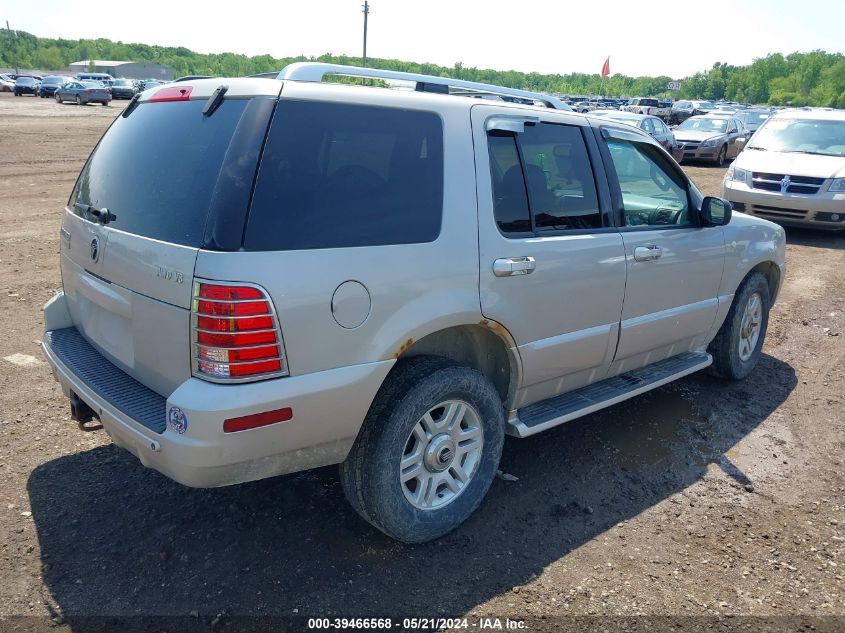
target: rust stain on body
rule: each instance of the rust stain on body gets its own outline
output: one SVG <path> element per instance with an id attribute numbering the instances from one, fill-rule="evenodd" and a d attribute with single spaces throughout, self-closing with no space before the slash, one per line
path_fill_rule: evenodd
<path id="1" fill-rule="evenodd" d="M 496 333 L 502 338 L 508 342 L 511 338 L 509 333 L 502 325 L 497 322 L 486 319 L 482 319 L 480 322 L 480 325 Z"/>
<path id="2" fill-rule="evenodd" d="M 397 359 L 406 351 L 412 346 L 414 342 L 414 338 L 409 338 L 400 346 L 398 350 L 393 356 Z"/>

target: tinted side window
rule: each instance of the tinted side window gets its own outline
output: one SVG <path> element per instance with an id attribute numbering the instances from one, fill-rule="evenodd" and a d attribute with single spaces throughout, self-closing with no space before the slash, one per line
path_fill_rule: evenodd
<path id="1" fill-rule="evenodd" d="M 262 159 L 243 245 L 249 250 L 295 250 L 431 242 L 439 236 L 443 201 L 443 135 L 441 119 L 435 113 L 366 106 L 282 100 L 277 107 Z"/>
<path id="2" fill-rule="evenodd" d="M 664 159 L 658 148 L 647 144 L 633 143 L 620 140 L 610 140 L 607 144 L 620 186 L 624 209 L 625 226 L 654 225 L 689 225 L 689 206 L 686 188 L 682 183 L 676 181 L 677 176 L 663 168 Z"/>
<path id="3" fill-rule="evenodd" d="M 530 232 L 532 230 L 526 188 L 515 135 L 511 134 L 491 135 L 487 138 L 490 157 L 491 177 L 493 185 L 494 213 L 498 227 L 504 233 Z"/>
<path id="4" fill-rule="evenodd" d="M 540 232 L 552 230 L 601 228 L 602 219 L 598 204 L 596 188 L 587 150 L 579 126 L 545 124 L 526 126 L 525 132 L 518 136 L 523 158 L 531 209 L 536 230 Z"/>
<path id="5" fill-rule="evenodd" d="M 544 232 L 572 229 L 602 228 L 602 217 L 599 209 L 595 184 L 588 154 L 580 129 L 575 126 L 542 123 L 538 125 L 526 125 L 524 132 L 514 135 L 491 134 L 488 138 L 494 199 L 494 213 L 498 227 L 504 233 Z"/>

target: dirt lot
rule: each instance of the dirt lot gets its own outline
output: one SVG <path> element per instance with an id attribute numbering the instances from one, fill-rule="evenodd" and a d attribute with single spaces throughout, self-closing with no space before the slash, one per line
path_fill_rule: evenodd
<path id="1" fill-rule="evenodd" d="M 182 630 L 194 621 L 225 629 L 241 616 L 466 616 L 472 629 L 480 617 L 523 618 L 528 630 L 608 627 L 608 616 L 674 616 L 674 625 L 688 631 L 694 622 L 713 629 L 845 630 L 845 456 L 845 237 L 789 230 L 787 282 L 774 310 L 761 364 L 747 381 L 731 385 L 700 374 L 533 438 L 506 442 L 502 469 L 519 480 L 496 480 L 483 507 L 458 531 L 432 544 L 409 547 L 389 540 L 360 520 L 345 503 L 334 467 L 218 490 L 191 490 L 170 482 L 112 445 L 104 432 L 82 432 L 69 419 L 69 407 L 40 355 L 41 307 L 60 287 L 57 258 L 60 212 L 85 157 L 122 106 L 61 106 L 49 100 L 0 94 L 0 218 L 0 308 L 5 334 L 0 341 L 0 469 L 4 482 L 0 507 L 0 629 L 48 627 L 83 631 L 116 623 L 99 616 L 184 616 L 179 625 L 158 624 L 156 630 Z M 717 193 L 722 169 L 690 166 L 689 173 L 707 193 Z M 662 619 L 613 620 L 613 627 L 657 629 Z M 692 619 L 688 616 L 758 616 L 766 618 Z"/>

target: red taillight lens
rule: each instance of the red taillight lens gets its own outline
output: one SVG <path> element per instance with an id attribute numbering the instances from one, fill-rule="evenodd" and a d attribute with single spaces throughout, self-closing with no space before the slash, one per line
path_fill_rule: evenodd
<path id="1" fill-rule="evenodd" d="M 274 331 L 242 333 L 212 333 L 197 331 L 197 342 L 202 345 L 221 347 L 240 347 L 260 345 L 276 342 L 276 336 Z"/>
<path id="2" fill-rule="evenodd" d="M 84 93 L 88 94 L 92 94 L 94 91 L 91 89 L 86 89 L 85 88 Z"/>
<path id="3" fill-rule="evenodd" d="M 288 374 L 283 352 L 281 334 L 268 296 L 262 289 L 252 286 L 195 282 L 193 308 L 194 374 L 199 377 L 218 381 L 260 379 Z"/>
<path id="4" fill-rule="evenodd" d="M 256 288 L 245 286 L 221 286 L 204 283 L 199 283 L 198 298 L 207 299 L 229 301 L 236 301 L 252 299 L 263 299 L 264 295 L 262 291 Z"/>
<path id="5" fill-rule="evenodd" d="M 197 303 L 197 313 L 205 315 L 235 316 L 258 315 L 269 314 L 267 303 L 263 301 L 245 301 L 241 302 L 227 301 L 209 301 L 200 299 Z"/>

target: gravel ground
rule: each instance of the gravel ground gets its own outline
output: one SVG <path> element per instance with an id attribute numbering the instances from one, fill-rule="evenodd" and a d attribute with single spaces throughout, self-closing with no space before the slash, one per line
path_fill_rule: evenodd
<path id="1" fill-rule="evenodd" d="M 345 502 L 334 467 L 217 490 L 191 490 L 171 482 L 112 445 L 104 432 L 82 432 L 69 419 L 69 408 L 40 354 L 41 307 L 60 287 L 57 254 L 61 210 L 84 159 L 122 105 L 81 107 L 0 93 L 0 218 L 0 312 L 6 333 L 0 340 L 0 470 L 4 481 L 0 511 L 0 629 L 121 630 L 189 630 L 194 624 L 227 631 L 255 621 L 240 616 L 324 616 L 466 617 L 471 630 L 489 616 L 523 621 L 526 630 L 816 630 L 845 631 L 845 535 L 843 445 L 845 422 L 845 237 L 795 230 L 788 231 L 788 278 L 771 320 L 761 364 L 744 383 L 725 383 L 702 373 L 533 438 L 507 441 L 501 469 L 516 478 L 497 479 L 481 509 L 460 529 L 435 543 L 411 547 L 388 540 L 358 518 Z M 717 194 L 723 169 L 699 166 L 686 169 L 706 193 Z M 180 620 L 141 620 L 154 615 Z"/>

